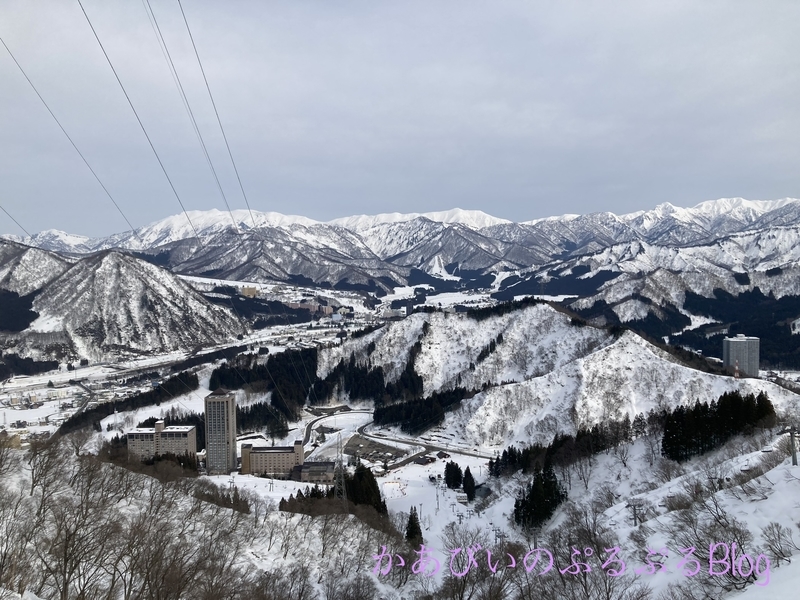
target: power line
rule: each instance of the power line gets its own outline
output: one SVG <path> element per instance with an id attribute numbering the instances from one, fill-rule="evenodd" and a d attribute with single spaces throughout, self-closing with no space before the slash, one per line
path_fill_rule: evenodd
<path id="1" fill-rule="evenodd" d="M 1 205 L 0 206 L 0 210 L 1 210 L 20 228 L 29 238 L 32 237 L 30 233 Z"/>
<path id="2" fill-rule="evenodd" d="M 198 140 L 202 149 L 215 180 L 220 193 L 221 194 L 233 222 L 234 230 L 239 236 L 239 241 L 241 245 L 241 233 L 238 228 L 229 204 L 221 185 L 215 168 L 212 162 L 201 133 L 190 104 L 180 79 L 180 77 L 171 56 L 157 19 L 149 0 L 143 0 L 143 4 L 154 33 L 168 66 L 172 78 L 176 85 L 180 96 Z M 280 388 L 267 367 L 267 373 L 284 406 L 288 407 L 289 406 Z M 231 307 L 243 329 L 247 332 L 247 328 L 240 313 L 232 299 L 231 300 Z M 247 381 L 237 368 L 232 359 L 229 364 L 233 370 L 239 377 L 243 383 L 247 384 Z M 207 248 L 204 240 L 199 236 L 196 237 L 203 248 Z M 124 94 L 132 108 L 133 110 L 133 106 L 127 94 Z M 186 217 L 191 225 L 188 213 Z M 138 124 L 142 125 L 141 120 Z M 97 33 L 95 32 L 95 37 L 97 37 Z M 144 126 L 142 126 L 142 130 L 144 131 Z M 108 59 L 108 55 L 106 55 L 106 59 Z M 117 81 L 119 81 L 119 77 L 117 77 Z M 120 82 L 120 86 L 122 86 L 122 82 Z M 181 208 L 183 208 L 183 204 L 181 204 Z M 144 135 L 147 135 L 146 130 Z M 149 136 L 147 141 L 150 141 Z M 155 153 L 155 148 L 152 149 Z M 158 164 L 161 164 L 160 159 Z M 163 172 L 166 176 L 166 171 Z M 134 108 L 134 115 L 136 112 Z M 125 90 L 123 87 L 123 93 Z M 164 168 L 162 163 L 162 169 Z M 195 235 L 197 232 L 195 229 Z M 100 41 L 98 37 L 98 42 Z M 114 73 L 116 76 L 116 71 Z"/>
<path id="3" fill-rule="evenodd" d="M 5 48 L 9 55 L 56 123 L 89 170 L 102 188 L 106 195 L 114 205 L 136 237 L 142 241 L 138 233 L 134 228 L 129 220 L 87 160 L 51 109 L 4 41 L 0 37 L 0 42 Z"/>
<path id="4" fill-rule="evenodd" d="M 184 10 L 181 1 L 177 0 L 196 57 L 198 62 L 208 94 L 232 165 L 241 191 L 253 224 L 253 230 L 256 236 L 261 238 L 262 243 L 265 241 L 259 231 L 251 208 L 237 167 L 215 102 L 201 59 Z M 313 384 L 303 361 L 301 360 L 302 366 L 311 391 L 317 403 L 319 403 Z M 290 353 L 290 361 L 298 378 L 302 384 L 302 380 Z M 240 244 L 243 248 L 241 234 L 237 228 Z M 267 305 L 269 312 L 274 315 L 268 304 Z"/>
<path id="5" fill-rule="evenodd" d="M 185 215 L 201 246 L 205 247 L 204 241 L 199 235 L 191 220 L 169 175 L 158 153 L 155 148 L 153 143 L 143 124 L 143 123 L 136 110 L 125 88 L 104 47 L 85 9 L 82 4 L 81 0 L 78 0 L 78 3 L 93 33 L 95 38 L 103 53 L 122 91 L 144 134 L 169 184 Z M 276 390 L 287 408 L 288 410 L 288 405 L 284 396 L 268 369 L 267 371 Z M 231 305 L 239 320 L 242 324 L 242 318 L 235 306 L 235 303 L 231 302 Z M 234 365 L 232 365 L 233 369 L 237 373 L 244 383 L 247 383 L 243 376 L 238 371 Z M 235 231 L 240 237 L 241 233 L 236 227 Z M 196 126 L 196 123 L 191 115 L 190 117 Z M 227 146 L 230 154 L 230 150 L 227 144 L 227 138 L 226 141 L 226 148 Z M 175 73 L 176 80 L 177 78 L 177 70 Z M 188 100 L 186 100 L 187 108 L 188 106 Z M 167 61 L 171 63 L 171 58 Z M 203 72 L 204 79 L 205 81 L 205 75 Z M 159 36 L 157 32 L 157 39 Z M 238 177 L 238 170 L 237 172 L 237 179 Z M 215 115 L 216 113 L 216 106 L 215 109 Z M 205 148 L 204 144 L 201 145 Z M 182 14 L 183 12 L 182 8 L 181 6 Z M 213 96 L 212 98 L 212 104 L 213 102 Z M 224 136 L 224 130 L 223 132 L 223 138 Z M 241 242 L 241 236 L 239 241 Z M 154 13 L 153 18 L 155 19 Z M 198 136 L 199 134 L 199 128 L 198 131 Z M 252 217 L 252 211 L 251 214 L 251 219 Z M 174 63 L 172 66 L 174 67 Z M 182 97 L 184 96 L 182 93 Z M 184 17 L 185 20 L 185 14 Z M 187 25 L 188 28 L 188 22 Z M 218 120 L 219 123 L 219 117 Z M 235 163 L 234 166 L 235 169 Z M 249 209 L 249 203 L 248 206 Z M 299 378 L 299 372 L 298 375 Z"/>
<path id="6" fill-rule="evenodd" d="M 163 163 L 132 102 L 97 33 L 86 11 L 82 4 L 81 0 L 77 1 L 101 49 L 113 73 L 147 140 L 174 194 L 196 237 L 200 240 L 200 237 L 188 214 L 178 193 Z"/>
<path id="7" fill-rule="evenodd" d="M 205 72 L 192 34 L 181 2 L 182 1 L 178 0 L 178 4 L 180 8 L 187 31 L 205 83 L 214 111 L 218 123 L 232 164 L 244 199 L 249 213 L 255 229 L 256 223 L 245 191 L 226 135 Z"/>
<path id="8" fill-rule="evenodd" d="M 201 133 L 178 73 L 173 61 L 164 37 L 159 25 L 156 17 L 149 0 L 143 0 L 143 5 L 150 21 L 162 52 L 182 100 L 186 111 L 192 124 L 193 128 L 221 196 L 229 212 L 234 228 L 238 230 L 237 224 L 226 196 L 223 189 Z"/>

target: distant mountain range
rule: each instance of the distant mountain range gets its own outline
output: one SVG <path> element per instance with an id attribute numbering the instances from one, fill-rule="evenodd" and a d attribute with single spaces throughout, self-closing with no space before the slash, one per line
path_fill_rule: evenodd
<path id="1" fill-rule="evenodd" d="M 303 217 L 251 211 L 189 211 L 188 216 L 179 214 L 133 231 L 92 239 L 50 229 L 18 242 L 59 253 L 84 254 L 113 248 L 131 250 L 178 273 L 260 281 L 304 279 L 320 285 L 386 290 L 395 285 L 413 283 L 412 269 L 431 275 L 466 273 L 465 281 L 473 275 L 535 269 L 612 249 L 611 255 L 626 256 L 626 247 L 639 254 L 642 247 L 710 248 L 725 239 L 747 239 L 758 246 L 763 232 L 785 231 L 790 241 L 800 226 L 800 200 L 750 201 L 738 198 L 704 202 L 690 209 L 663 203 L 652 210 L 620 215 L 605 212 L 586 215 L 566 215 L 513 224 L 480 211 L 455 209 L 442 212 L 354 216 L 322 223 Z M 780 262 L 780 256 L 757 255 L 731 259 L 724 268 L 746 270 Z"/>
<path id="2" fill-rule="evenodd" d="M 756 290 L 774 299 L 800 296 L 800 200 L 752 201 L 736 198 L 704 202 L 688 209 L 664 203 L 651 210 L 622 215 L 605 212 L 582 215 L 567 215 L 516 223 L 478 211 L 456 209 L 440 212 L 346 217 L 323 223 L 304 217 L 252 211 L 193 211 L 173 216 L 136 230 L 93 239 L 49 229 L 24 240 L 9 235 L 0 245 L 0 287 L 23 295 L 39 290 L 78 263 L 90 265 L 86 258 L 100 252 L 124 253 L 130 266 L 145 261 L 163 268 L 163 273 L 255 282 L 278 281 L 362 291 L 380 297 L 398 286 L 426 286 L 431 293 L 463 289 L 486 289 L 502 301 L 525 295 L 571 296 L 563 303 L 589 320 L 601 323 L 632 323 L 646 333 L 660 337 L 724 321 L 722 317 L 687 309 L 687 298 L 715 298 L 719 290 L 735 296 Z M 781 314 L 795 309 L 783 305 Z"/>

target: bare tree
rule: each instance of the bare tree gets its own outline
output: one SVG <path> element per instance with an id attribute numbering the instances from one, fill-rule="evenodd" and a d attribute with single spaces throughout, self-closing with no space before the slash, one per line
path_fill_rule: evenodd
<path id="1" fill-rule="evenodd" d="M 622 443 L 614 447 L 614 454 L 621 464 L 623 468 L 627 468 L 628 460 L 630 456 L 630 444 L 626 443 Z"/>
<path id="2" fill-rule="evenodd" d="M 31 540 L 35 537 L 37 528 L 37 521 L 32 518 L 33 502 L 24 492 L 0 486 L 0 589 L 17 590 L 22 591 L 32 583 L 35 571 L 32 565 L 32 559 L 28 550 Z"/>
<path id="3" fill-rule="evenodd" d="M 762 529 L 762 538 L 769 556 L 775 561 L 776 565 L 780 565 L 781 561 L 791 562 L 790 558 L 793 552 L 800 549 L 794 540 L 791 529 L 774 521 Z"/>
<path id="4" fill-rule="evenodd" d="M 120 529 L 108 507 L 84 506 L 75 497 L 63 495 L 49 509 L 47 526 L 42 530 L 35 544 L 36 555 L 43 569 L 44 577 L 37 596 L 45 589 L 52 589 L 60 600 L 72 598 L 99 598 L 105 586 L 104 576 L 109 565 L 108 547 Z"/>
<path id="5" fill-rule="evenodd" d="M 684 470 L 679 463 L 666 458 L 659 458 L 655 464 L 654 472 L 658 480 L 663 483 L 667 483 L 679 476 L 684 474 Z"/>
<path id="6" fill-rule="evenodd" d="M 593 472 L 595 459 L 591 454 L 584 453 L 579 455 L 574 464 L 575 471 L 579 479 L 584 485 L 586 491 L 588 491 L 591 477 Z"/>
<path id="7" fill-rule="evenodd" d="M 10 473 L 16 470 L 20 460 L 20 452 L 14 448 L 14 439 L 3 430 L 0 434 L 0 477 L 5 477 Z"/>
<path id="8" fill-rule="evenodd" d="M 36 511 L 37 517 L 42 518 L 45 510 L 49 505 L 51 497 L 55 494 L 63 474 L 63 470 L 66 462 L 60 437 L 55 436 L 45 441 L 35 441 L 31 443 L 28 450 L 27 459 L 30 469 L 31 481 L 30 496 L 39 493 L 39 503 Z"/>

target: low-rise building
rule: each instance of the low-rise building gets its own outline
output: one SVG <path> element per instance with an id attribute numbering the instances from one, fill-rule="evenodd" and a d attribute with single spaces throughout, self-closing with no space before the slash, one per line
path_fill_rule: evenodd
<path id="1" fill-rule="evenodd" d="M 141 460 L 148 460 L 158 455 L 171 454 L 196 456 L 196 426 L 173 426 L 165 427 L 164 420 L 156 421 L 154 428 L 136 428 L 126 433 L 129 459 L 134 458 Z"/>
<path id="2" fill-rule="evenodd" d="M 296 481 L 315 483 L 332 483 L 334 479 L 334 472 L 335 462 L 308 462 L 300 465 L 296 465 L 292 470 L 291 478 Z"/>
<path id="3" fill-rule="evenodd" d="M 304 448 L 301 440 L 296 440 L 293 446 L 253 446 L 253 444 L 243 444 L 241 448 L 241 474 L 264 475 L 278 479 L 288 479 L 292 476 L 293 468 L 304 464 Z"/>

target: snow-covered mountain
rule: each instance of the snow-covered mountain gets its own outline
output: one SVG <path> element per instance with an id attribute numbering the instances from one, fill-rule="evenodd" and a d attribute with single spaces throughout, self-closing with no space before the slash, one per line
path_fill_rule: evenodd
<path id="1" fill-rule="evenodd" d="M 114 251 L 105 251 L 85 257 L 71 265 L 59 265 L 63 272 L 52 278 L 53 270 L 48 272 L 48 279 L 35 296 L 32 308 L 39 316 L 21 333 L 0 337 L 4 349 L 25 356 L 55 356 L 71 359 L 83 357 L 99 360 L 121 355 L 156 354 L 180 350 L 190 350 L 202 345 L 212 345 L 230 340 L 243 331 L 243 325 L 227 310 L 211 304 L 183 280 L 166 270 L 134 257 Z"/>
<path id="2" fill-rule="evenodd" d="M 722 289 L 734 295 L 757 288 L 776 297 L 800 295 L 800 226 L 777 226 L 754 231 L 748 231 L 721 238 L 710 244 L 683 248 L 654 245 L 639 241 L 611 246 L 596 253 L 571 259 L 559 265 L 559 276 L 576 270 L 583 273 L 580 277 L 585 280 L 601 273 L 613 274 L 614 278 L 601 285 L 597 291 L 571 302 L 571 307 L 585 310 L 601 300 L 613 307 L 622 322 L 644 318 L 647 313 L 667 304 L 682 308 L 687 291 L 706 297 L 713 297 L 714 289 Z M 533 277 L 533 281 L 553 279 L 546 271 L 539 271 Z M 629 299 L 635 294 L 644 296 L 653 302 L 644 307 L 640 301 Z M 746 273 L 747 279 L 740 277 Z"/>
<path id="3" fill-rule="evenodd" d="M 511 223 L 510 221 L 492 216 L 480 210 L 465 210 L 456 208 L 446 211 L 441 211 L 421 213 L 389 213 L 374 215 L 362 215 L 340 218 L 327 222 L 331 225 L 337 225 L 358 233 L 371 229 L 379 225 L 402 223 L 422 218 L 435 222 L 450 225 L 459 224 L 476 230 L 495 225 Z"/>
<path id="4" fill-rule="evenodd" d="M 665 202 L 651 210 L 622 215 L 603 212 L 584 215 L 567 215 L 516 223 L 480 212 L 457 209 L 441 212 L 352 216 L 323 223 L 303 217 L 253 211 L 189 211 L 188 216 L 179 214 L 135 230 L 95 240 L 50 230 L 23 241 L 31 245 L 59 252 L 84 253 L 111 248 L 122 248 L 169 255 L 168 266 L 178 272 L 198 275 L 208 271 L 230 278 L 246 276 L 258 280 L 304 278 L 333 285 L 345 280 L 360 285 L 386 277 L 400 283 L 414 267 L 435 275 L 441 264 L 462 271 L 496 272 L 539 267 L 556 262 L 635 244 L 675 248 L 706 248 L 734 235 L 800 226 L 800 200 L 752 201 L 736 198 L 703 202 L 692 208 L 681 208 Z M 264 252 L 243 247 L 249 233 L 262 241 Z M 208 249 L 220 245 L 229 246 L 228 258 L 221 260 L 217 251 Z M 759 256 L 749 255 L 746 263 L 737 263 L 730 268 L 744 270 Z M 786 229 L 788 244 L 796 230 Z"/>
<path id="5" fill-rule="evenodd" d="M 0 239 L 0 288 L 24 295 L 39 289 L 66 271 L 73 262 L 55 253 L 4 239 Z"/>
<path id="6" fill-rule="evenodd" d="M 53 231 L 43 232 L 27 241 L 33 248 L 7 239 L 0 242 L 0 287 L 24 294 L 41 288 L 68 269 L 81 256 L 104 249 L 123 248 L 176 274 L 255 282 L 283 281 L 367 292 L 381 296 L 398 286 L 427 284 L 439 291 L 490 286 L 499 300 L 528 295 L 573 295 L 570 308 L 583 311 L 607 305 L 621 322 L 640 321 L 651 315 L 664 322 L 669 314 L 684 313 L 677 321 L 699 323 L 704 317 L 688 313 L 683 304 L 689 292 L 711 299 L 718 288 L 734 295 L 757 288 L 778 298 L 800 294 L 800 200 L 752 201 L 737 198 L 704 202 L 690 209 L 663 204 L 651 210 L 622 215 L 599 213 L 561 216 L 520 223 L 495 218 L 479 211 L 455 210 L 437 213 L 389 214 L 351 217 L 322 223 L 302 217 L 252 211 L 195 211 L 185 215 L 177 215 L 131 232 L 94 240 Z"/>
<path id="7" fill-rule="evenodd" d="M 740 389 L 744 394 L 765 391 L 778 407 L 798 402 L 798 396 L 767 381 L 755 379 L 739 380 L 694 369 L 630 331 L 616 337 L 606 329 L 576 325 L 570 317 L 547 304 L 539 304 L 479 321 L 465 314 L 419 313 L 364 336 L 320 352 L 317 375 L 323 378 L 341 361 L 354 357 L 357 364 L 383 368 L 387 383 L 396 381 L 406 367 L 414 344 L 421 344 L 414 360 L 414 371 L 422 377 L 425 396 L 459 386 L 471 391 L 490 387 L 462 403 L 462 408 L 447 414 L 445 427 L 459 438 L 488 451 L 514 443 L 549 442 L 557 432 L 574 434 L 577 428 L 628 415 L 632 419 L 641 412 L 715 399 L 725 392 Z M 495 340 L 495 350 L 481 361 L 480 354 Z"/>

